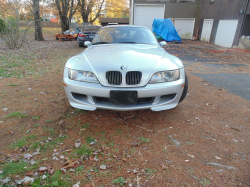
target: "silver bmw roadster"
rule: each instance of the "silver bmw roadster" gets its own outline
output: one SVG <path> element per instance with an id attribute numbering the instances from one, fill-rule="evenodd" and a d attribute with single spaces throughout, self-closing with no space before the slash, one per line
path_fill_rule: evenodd
<path id="1" fill-rule="evenodd" d="M 88 41 L 85 42 L 86 49 L 81 53 L 69 59 L 65 66 L 63 80 L 66 94 L 71 105 L 76 108 L 87 110 L 105 109 L 122 111 L 148 109 L 155 111 L 165 110 L 173 108 L 185 98 L 188 88 L 188 82 L 182 61 L 178 58 L 168 53 L 161 47 L 167 44 L 165 41 L 158 43 L 152 31 L 147 28 L 136 26 L 117 26 L 109 26 L 101 28 L 93 39 L 92 43 Z"/>

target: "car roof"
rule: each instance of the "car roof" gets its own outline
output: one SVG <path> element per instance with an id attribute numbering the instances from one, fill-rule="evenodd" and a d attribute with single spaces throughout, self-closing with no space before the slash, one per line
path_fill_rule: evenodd
<path id="1" fill-rule="evenodd" d="M 142 26 L 130 25 L 109 25 L 101 28 L 105 28 L 116 27 L 126 27 L 139 28 L 143 28 L 150 29 L 147 27 Z"/>

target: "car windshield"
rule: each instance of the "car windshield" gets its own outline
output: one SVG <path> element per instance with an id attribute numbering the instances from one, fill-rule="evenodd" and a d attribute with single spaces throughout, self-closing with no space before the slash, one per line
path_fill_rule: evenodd
<path id="1" fill-rule="evenodd" d="M 157 45 L 158 43 L 155 37 L 152 32 L 148 29 L 147 28 L 135 27 L 109 27 L 99 30 L 92 42 L 93 45 L 102 44 L 106 44 L 113 43 L 117 44 L 124 43 L 143 44 Z"/>

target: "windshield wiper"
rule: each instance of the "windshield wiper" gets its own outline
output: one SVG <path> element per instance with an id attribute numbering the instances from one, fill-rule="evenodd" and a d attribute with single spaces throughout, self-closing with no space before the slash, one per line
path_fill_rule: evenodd
<path id="1" fill-rule="evenodd" d="M 93 43 L 92 45 L 103 44 L 110 44 L 110 42 L 95 42 L 97 43 Z"/>
<path id="2" fill-rule="evenodd" d="M 135 42 L 118 42 L 121 43 L 137 43 Z"/>

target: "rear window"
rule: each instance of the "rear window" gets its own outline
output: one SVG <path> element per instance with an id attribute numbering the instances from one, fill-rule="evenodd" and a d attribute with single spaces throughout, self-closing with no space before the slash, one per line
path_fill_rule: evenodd
<path id="1" fill-rule="evenodd" d="M 97 25 L 93 25 L 95 26 L 83 26 L 82 31 L 82 32 L 87 31 L 96 31 L 96 32 L 103 26 Z"/>

